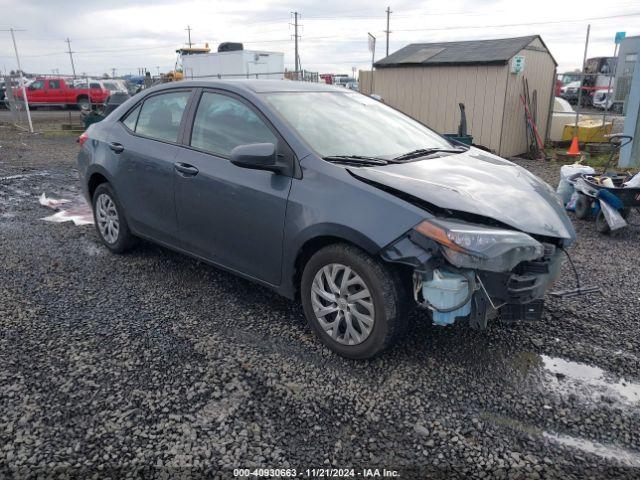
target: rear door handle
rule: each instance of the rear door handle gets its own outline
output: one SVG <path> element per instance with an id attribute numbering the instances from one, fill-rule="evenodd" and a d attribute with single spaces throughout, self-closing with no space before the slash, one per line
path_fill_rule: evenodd
<path id="1" fill-rule="evenodd" d="M 194 176 L 198 174 L 199 170 L 195 167 L 191 165 L 179 162 L 175 162 L 174 165 L 175 170 L 184 176 Z"/>
<path id="2" fill-rule="evenodd" d="M 112 142 L 113 143 L 109 143 L 109 148 L 113 151 L 118 154 L 123 152 L 124 150 L 124 146 L 118 143 Z"/>

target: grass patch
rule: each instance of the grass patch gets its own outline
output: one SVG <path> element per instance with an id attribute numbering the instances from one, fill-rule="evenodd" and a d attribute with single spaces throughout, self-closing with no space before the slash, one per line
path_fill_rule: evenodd
<path id="1" fill-rule="evenodd" d="M 545 152 L 547 158 L 551 158 L 553 162 L 559 165 L 565 165 L 572 164 L 579 160 L 581 164 L 591 166 L 598 172 L 602 172 L 602 171 L 609 160 L 609 153 L 593 155 L 587 152 L 583 151 L 581 157 L 568 157 L 564 155 L 566 148 L 562 148 L 546 147 Z M 609 170 L 612 170 L 629 173 L 633 175 L 640 171 L 639 167 L 624 168 L 618 166 L 618 156 L 616 153 L 610 164 Z"/>
<path id="2" fill-rule="evenodd" d="M 41 135 L 45 138 L 49 138 L 72 137 L 76 137 L 80 136 L 84 129 L 77 130 L 46 130 L 41 132 Z"/>

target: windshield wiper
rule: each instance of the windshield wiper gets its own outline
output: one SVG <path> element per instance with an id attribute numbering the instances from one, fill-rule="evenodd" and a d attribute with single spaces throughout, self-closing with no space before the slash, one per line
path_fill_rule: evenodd
<path id="1" fill-rule="evenodd" d="M 417 149 L 406 153 L 394 158 L 393 160 L 408 160 L 425 156 L 436 153 L 461 153 L 467 150 L 463 148 L 447 148 L 435 147 L 433 148 L 429 148 Z"/>
<path id="2" fill-rule="evenodd" d="M 364 156 L 356 155 L 332 155 L 323 157 L 324 160 L 345 163 L 350 163 L 362 165 L 362 164 L 375 165 L 387 165 L 390 161 L 381 158 Z"/>

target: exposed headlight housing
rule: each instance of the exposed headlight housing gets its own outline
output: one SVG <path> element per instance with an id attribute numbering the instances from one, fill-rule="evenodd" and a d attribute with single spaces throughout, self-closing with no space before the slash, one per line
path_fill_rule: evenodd
<path id="1" fill-rule="evenodd" d="M 458 267 L 501 272 L 509 271 L 521 262 L 535 259 L 544 255 L 544 246 L 528 235 L 522 232 L 454 221 L 437 219 L 425 220 L 416 226 L 414 230 L 440 244 L 444 255 L 450 263 Z"/>

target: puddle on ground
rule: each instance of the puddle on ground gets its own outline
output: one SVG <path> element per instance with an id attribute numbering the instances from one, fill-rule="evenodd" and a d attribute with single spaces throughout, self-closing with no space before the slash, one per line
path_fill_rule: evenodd
<path id="1" fill-rule="evenodd" d="M 42 220 L 58 223 L 72 221 L 76 226 L 83 225 L 93 225 L 93 216 L 91 208 L 82 196 L 76 196 L 73 200 L 63 199 L 57 199 L 49 198 L 43 193 L 39 199 L 39 203 L 43 206 L 57 210 L 55 214 L 42 218 Z"/>
<path id="2" fill-rule="evenodd" d="M 551 374 L 548 379 L 548 386 L 563 393 L 571 393 L 588 396 L 595 400 L 601 400 L 603 396 L 617 399 L 625 403 L 640 406 L 640 383 L 629 382 L 622 378 L 617 380 L 612 377 L 601 368 L 560 358 L 541 355 L 543 369 Z"/>
<path id="3" fill-rule="evenodd" d="M 552 441 L 561 445 L 595 455 L 602 458 L 617 460 L 623 464 L 632 467 L 640 467 L 640 453 L 635 452 L 611 445 L 606 445 L 591 441 L 586 439 L 574 437 L 566 435 L 558 435 L 544 432 L 543 436 Z"/>

